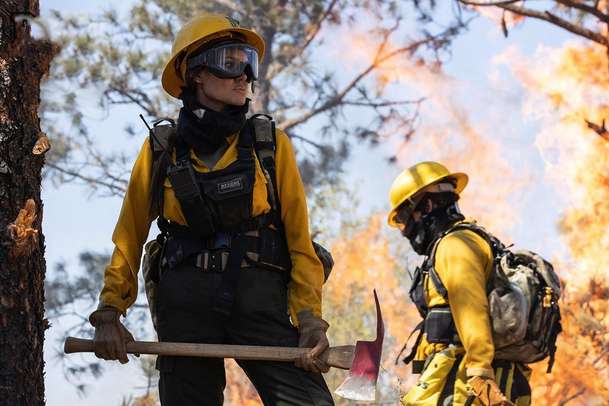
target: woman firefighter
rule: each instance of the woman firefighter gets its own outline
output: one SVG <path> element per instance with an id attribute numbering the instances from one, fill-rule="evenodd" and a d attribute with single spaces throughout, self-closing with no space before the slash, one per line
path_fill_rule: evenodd
<path id="1" fill-rule="evenodd" d="M 125 343 L 133 338 L 118 319 L 136 299 L 138 272 L 142 250 L 151 223 L 156 217 L 160 229 L 156 297 L 153 307 L 156 312 L 155 324 L 160 341 L 277 346 L 312 347 L 311 351 L 294 364 L 262 361 L 238 361 L 266 405 L 332 405 L 333 401 L 321 374 L 329 367 L 317 358 L 328 346 L 326 332 L 329 326 L 321 317 L 321 297 L 324 269 L 310 238 L 304 190 L 289 138 L 266 118 L 247 118 L 249 88 L 253 89 L 265 49 L 264 40 L 254 31 L 240 27 L 236 20 L 221 15 L 207 14 L 193 19 L 178 32 L 172 50 L 172 55 L 163 72 L 162 85 L 166 92 L 184 103 L 175 126 L 155 126 L 136 159 L 113 238 L 115 249 L 105 272 L 99 307 L 89 318 L 95 329 L 95 346 L 97 357 L 127 362 Z M 158 360 L 160 401 L 164 406 L 221 405 L 226 382 L 223 359 L 160 356 Z"/>

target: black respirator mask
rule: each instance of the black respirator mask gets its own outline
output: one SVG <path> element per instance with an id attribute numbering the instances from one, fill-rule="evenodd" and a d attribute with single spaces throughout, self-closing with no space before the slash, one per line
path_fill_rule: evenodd
<path id="1" fill-rule="evenodd" d="M 419 211 L 423 212 L 430 199 L 434 208 L 430 212 L 424 213 L 418 221 L 414 221 L 411 217 L 406 223 L 406 227 L 402 231 L 402 235 L 408 239 L 414 251 L 420 255 L 426 255 L 433 242 L 445 231 L 451 227 L 454 223 L 466 219 L 460 212 L 456 203 L 460 197 L 456 193 L 450 192 L 444 192 L 440 193 L 429 193 L 423 197 L 418 205 L 413 211 Z"/>

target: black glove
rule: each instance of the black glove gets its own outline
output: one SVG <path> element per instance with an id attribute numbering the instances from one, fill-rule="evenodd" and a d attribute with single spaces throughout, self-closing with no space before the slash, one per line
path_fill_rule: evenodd
<path id="1" fill-rule="evenodd" d="M 329 342 L 326 335 L 329 325 L 325 320 L 317 317 L 310 311 L 304 311 L 297 314 L 299 335 L 299 347 L 304 348 L 312 348 L 309 352 L 305 354 L 299 359 L 294 362 L 296 366 L 311 372 L 327 372 L 329 369 L 329 365 L 318 357 L 329 348 Z"/>
<path id="2" fill-rule="evenodd" d="M 89 319 L 90 323 L 95 327 L 94 341 L 96 357 L 108 360 L 118 360 L 123 364 L 127 363 L 128 359 L 126 351 L 126 343 L 134 340 L 132 335 L 120 321 L 120 311 L 112 307 L 103 307 L 90 314 Z"/>

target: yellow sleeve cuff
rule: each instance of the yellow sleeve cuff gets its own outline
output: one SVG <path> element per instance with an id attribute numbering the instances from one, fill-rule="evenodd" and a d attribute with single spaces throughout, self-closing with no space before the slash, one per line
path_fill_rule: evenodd
<path id="1" fill-rule="evenodd" d="M 471 377 L 478 376 L 493 379 L 495 379 L 494 370 L 485 368 L 472 367 L 470 368 L 466 368 L 466 373 L 468 378 Z"/>

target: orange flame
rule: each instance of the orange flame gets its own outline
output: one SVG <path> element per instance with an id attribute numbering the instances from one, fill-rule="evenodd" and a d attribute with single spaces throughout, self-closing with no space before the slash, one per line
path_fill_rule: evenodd
<path id="1" fill-rule="evenodd" d="M 528 91 L 524 114 L 540 121 L 543 125 L 535 143 L 545 160 L 547 177 L 563 195 L 565 211 L 559 229 L 570 252 L 556 252 L 555 264 L 564 279 L 565 289 L 561 305 L 564 331 L 559 340 L 557 358 L 552 374 L 545 374 L 546 363 L 535 364 L 532 383 L 534 403 L 540 405 L 607 405 L 609 373 L 609 286 L 604 279 L 608 264 L 609 238 L 609 143 L 589 129 L 585 120 L 598 124 L 609 117 L 609 64 L 605 50 L 599 47 L 569 44 L 558 50 L 542 49 L 534 60 L 508 53 L 496 59 L 508 63 Z M 422 114 L 427 117 L 414 140 L 405 146 L 399 141 L 399 164 L 405 167 L 422 160 L 438 160 L 454 171 L 462 171 L 471 175 L 471 183 L 464 193 L 462 208 L 505 241 L 520 216 L 519 206 L 510 198 L 531 183 L 526 170 L 514 168 L 506 157 L 500 140 L 493 137 L 496 129 L 484 122 L 475 122 L 469 117 L 467 107 L 454 103 L 452 95 L 461 90 L 459 82 L 422 63 L 413 63 L 405 57 L 383 63 L 376 77 L 379 90 L 396 86 L 413 88 L 427 97 Z M 415 378 L 406 368 L 393 366 L 396 351 L 418 319 L 415 309 L 407 300 L 406 291 L 408 281 L 398 264 L 405 260 L 392 252 L 390 240 L 382 232 L 383 217 L 375 217 L 364 229 L 342 235 L 333 247 L 336 266 L 324 291 L 324 315 L 332 326 L 329 333 L 332 344 L 339 345 L 373 337 L 374 315 L 371 293 L 373 286 L 381 287 L 380 296 L 387 327 L 387 336 L 379 387 L 383 401 L 394 401 L 413 384 Z M 343 54 L 356 60 L 370 60 L 376 44 L 368 38 L 359 36 L 346 48 L 352 50 Z M 332 389 L 344 379 L 344 372 L 333 371 L 325 377 Z M 249 390 L 231 399 L 237 404 L 254 401 Z"/>
<path id="2" fill-rule="evenodd" d="M 540 120 L 544 126 L 537 136 L 536 144 L 545 160 L 547 175 L 564 197 L 566 207 L 560 225 L 561 234 L 569 249 L 569 256 L 561 255 L 565 267 L 561 267 L 567 290 L 562 304 L 564 317 L 563 328 L 555 371 L 550 377 L 538 373 L 536 396 L 555 399 L 556 403 L 570 400 L 570 404 L 585 405 L 606 404 L 609 394 L 606 382 L 609 378 L 609 319 L 608 312 L 609 286 L 606 281 L 609 228 L 609 141 L 590 130 L 588 123 L 601 123 L 609 117 L 609 62 L 605 49 L 599 46 L 569 43 L 560 49 L 541 49 L 533 61 L 511 55 L 504 55 L 499 59 L 507 62 L 526 88 L 527 96 L 524 113 Z"/>
<path id="3" fill-rule="evenodd" d="M 396 367 L 395 362 L 399 349 L 419 320 L 419 316 L 407 297 L 407 288 L 409 281 L 406 272 L 402 269 L 392 252 L 390 240 L 382 231 L 385 223 L 385 216 L 375 215 L 361 230 L 354 230 L 352 235 L 345 233 L 332 247 L 332 253 L 336 261 L 334 269 L 324 289 L 324 316 L 330 323 L 329 337 L 332 345 L 354 344 L 358 340 L 374 340 L 376 332 L 376 318 L 372 290 L 377 290 L 385 324 L 385 337 L 377 401 L 398 403 L 401 386 L 414 384 L 414 378 L 400 361 Z M 332 370 L 326 376 L 329 387 L 334 390 L 346 377 L 346 371 Z"/>
<path id="4" fill-rule="evenodd" d="M 557 202 L 566 206 L 559 230 L 570 252 L 556 252 L 555 263 L 564 280 L 566 288 L 562 300 L 564 331 L 559 340 L 559 349 L 553 373 L 546 376 L 544 363 L 536 365 L 532 383 L 534 404 L 549 405 L 563 404 L 584 405 L 605 405 L 609 395 L 606 383 L 609 377 L 609 286 L 605 281 L 609 246 L 609 141 L 590 130 L 588 121 L 601 127 L 604 119 L 609 120 L 609 74 L 606 50 L 600 47 L 569 44 L 559 50 L 541 50 L 534 60 L 509 54 L 499 57 L 510 65 L 527 90 L 527 102 L 523 113 L 542 122 L 543 128 L 537 136 L 536 145 L 544 158 L 548 180 L 554 182 L 564 201 Z M 530 182 L 525 172 L 519 172 L 505 159 L 501 142 L 491 138 L 494 128 L 472 121 L 468 116 L 466 107 L 452 102 L 460 84 L 423 63 L 414 64 L 404 59 L 387 61 L 379 67 L 376 78 L 379 89 L 397 85 L 413 88 L 427 96 L 422 127 L 413 141 L 405 145 L 399 154 L 400 165 L 409 166 L 418 161 L 432 159 L 445 163 L 452 170 L 470 173 L 472 181 L 463 198 L 464 211 L 473 215 L 492 231 L 505 240 L 521 212 L 510 198 Z M 375 44 L 370 40 L 366 46 L 358 42 L 358 52 L 375 52 Z"/>

